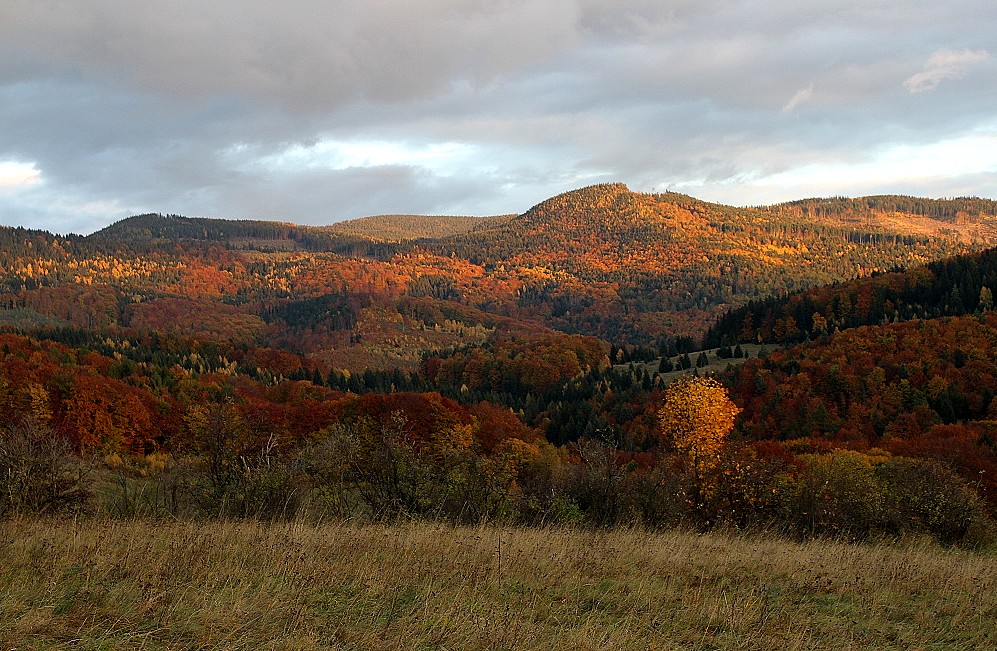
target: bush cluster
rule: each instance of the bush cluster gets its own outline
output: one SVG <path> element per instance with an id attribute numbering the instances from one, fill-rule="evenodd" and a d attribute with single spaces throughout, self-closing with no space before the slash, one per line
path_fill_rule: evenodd
<path id="1" fill-rule="evenodd" d="M 54 430 L 34 420 L 26 418 L 4 428 L 0 428 L 0 516 L 21 513 L 53 513 L 79 509 L 90 498 L 88 477 L 93 466 L 74 456 L 72 444 Z"/>
<path id="2" fill-rule="evenodd" d="M 567 525 L 767 529 L 802 538 L 818 536 L 855 540 L 918 534 L 931 536 L 942 544 L 978 547 L 992 542 L 992 524 L 977 494 L 951 469 L 935 461 L 895 457 L 873 450 L 865 453 L 839 450 L 788 455 L 764 444 L 727 443 L 711 462 L 694 467 L 686 454 L 665 451 L 636 454 L 622 451 L 610 442 L 585 439 L 564 448 L 511 438 L 500 442 L 486 455 L 472 449 L 457 425 L 444 439 L 424 442 L 412 437 L 405 417 L 399 413 L 386 420 L 360 419 L 327 427 L 304 444 L 283 452 L 267 444 L 252 452 L 225 448 L 226 440 L 179 457 L 158 453 L 142 457 L 106 457 L 98 464 L 80 459 L 51 429 L 25 421 L 0 432 L 0 515 L 75 511 L 104 512 L 116 517 L 285 520 L 293 519 L 387 521 L 416 518 L 464 523 L 555 524 Z"/>
<path id="3" fill-rule="evenodd" d="M 830 454 L 802 455 L 803 467 L 790 486 L 782 506 L 786 527 L 796 535 L 826 535 L 856 539 L 864 539 L 877 534 L 924 533 L 945 544 L 981 545 L 989 541 L 989 522 L 978 496 L 957 474 L 937 461 L 896 457 L 892 458 L 850 451 L 836 451 Z"/>

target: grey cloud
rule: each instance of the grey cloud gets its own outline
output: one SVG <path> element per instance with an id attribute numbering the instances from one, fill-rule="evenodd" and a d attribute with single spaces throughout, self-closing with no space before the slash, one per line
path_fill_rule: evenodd
<path id="1" fill-rule="evenodd" d="M 322 2 L 291 0 L 278 4 L 256 0 L 224 0 L 208 3 L 187 0 L 165 3 L 128 3 L 115 0 L 93 0 L 81 4 L 40 0 L 12 3 L 0 31 L 6 58 L 79 74 L 83 78 L 186 99 L 221 94 L 238 94 L 296 109 L 324 110 L 366 97 L 379 101 L 401 101 L 445 91 L 458 78 L 480 83 L 546 59 L 573 40 L 574 6 L 566 1 L 473 2 L 449 1 L 402 3 L 385 0 Z"/>
<path id="2" fill-rule="evenodd" d="M 0 198 L 0 221 L 32 219 L 43 225 L 73 223 L 73 205 L 89 216 L 106 207 L 106 221 L 144 210 L 323 222 L 373 212 L 502 212 L 523 210 L 548 195 L 592 182 L 621 180 L 638 189 L 682 185 L 731 203 L 759 196 L 752 183 L 804 165 L 860 163 L 895 144 L 927 144 L 996 122 L 993 101 L 997 61 L 980 53 L 997 51 L 997 6 L 989 0 L 848 0 L 832 3 L 816 0 L 617 0 L 393 1 L 312 0 L 131 3 L 114 0 L 76 2 L 4 0 L 0 28 L 0 159 L 36 164 L 44 183 Z M 460 171 L 393 163 L 349 169 L 267 169 L 262 163 L 290 149 L 328 141 L 401 143 L 417 149 L 452 142 L 478 154 Z M 923 182 L 924 192 L 951 194 L 945 188 L 993 190 L 983 176 Z"/>

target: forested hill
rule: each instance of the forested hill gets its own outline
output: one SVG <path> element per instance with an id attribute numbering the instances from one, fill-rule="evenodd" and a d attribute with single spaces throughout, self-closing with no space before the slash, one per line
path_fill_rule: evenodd
<path id="1" fill-rule="evenodd" d="M 400 345 L 407 364 L 421 354 L 406 322 L 398 338 L 391 331 L 401 312 L 424 314 L 434 302 L 427 323 L 459 322 L 469 327 L 493 328 L 495 317 L 623 344 L 649 344 L 674 336 L 702 337 L 709 325 L 731 308 L 900 267 L 910 267 L 997 244 L 991 203 L 980 200 L 943 201 L 872 198 L 865 200 L 830 200 L 834 210 L 810 210 L 806 202 L 766 208 L 733 208 L 674 193 L 636 194 L 620 183 L 587 187 L 553 197 L 515 217 L 487 218 L 380 216 L 324 227 L 260 221 L 235 221 L 150 214 L 129 218 L 87 237 L 61 237 L 18 229 L 5 229 L 1 286 L 10 289 L 6 304 L 35 310 L 17 321 L 48 322 L 47 316 L 74 323 L 73 310 L 63 309 L 72 285 L 105 292 L 108 305 L 119 305 L 96 323 L 134 323 L 133 313 L 151 314 L 164 298 L 200 301 L 199 311 L 211 316 L 216 302 L 266 322 L 280 305 L 336 294 L 330 305 L 350 304 L 360 331 L 348 339 L 353 346 L 373 346 L 370 332 L 381 331 L 377 346 Z M 299 342 L 299 333 L 273 333 L 274 341 Z M 261 332 L 263 324 L 253 320 L 253 327 L 241 331 Z M 164 315 L 180 309 L 171 303 Z"/>
<path id="2" fill-rule="evenodd" d="M 773 212 L 820 218 L 846 219 L 863 218 L 871 214 L 884 215 L 894 214 L 929 218 L 944 223 L 981 223 L 993 220 L 997 215 L 997 201 L 973 197 L 965 197 L 937 200 L 900 195 L 879 195 L 859 198 L 812 198 L 793 201 L 768 207 Z"/>
<path id="3" fill-rule="evenodd" d="M 340 235 L 394 242 L 432 239 L 443 240 L 442 246 L 482 249 L 486 245 L 500 244 L 503 252 L 535 250 L 530 239 L 541 235 L 546 252 L 559 253 L 608 242 L 626 246 L 675 229 L 715 228 L 723 232 L 738 232 L 750 221 L 772 232 L 804 225 L 835 227 L 851 232 L 875 232 L 973 240 L 993 240 L 997 235 L 997 202 L 976 197 L 939 200 L 893 195 L 853 198 L 811 198 L 764 207 L 738 208 L 703 201 L 677 193 L 651 194 L 633 193 L 623 184 L 605 184 L 584 188 L 550 198 L 520 215 L 485 217 L 424 215 L 375 215 L 322 226 L 308 226 L 284 222 L 183 217 L 179 215 L 147 214 L 126 218 L 93 234 L 89 239 L 120 242 L 153 240 L 160 241 L 197 240 L 238 243 L 242 240 L 290 240 L 306 243 L 322 236 Z"/>
<path id="4" fill-rule="evenodd" d="M 851 209 L 820 213 L 787 207 L 739 208 L 710 203 L 676 193 L 654 194 L 634 193 L 621 183 L 588 187 L 551 198 L 496 228 L 454 236 L 422 245 L 440 255 L 454 256 L 488 267 L 514 267 L 539 271 L 520 292 L 519 304 L 553 305 L 552 316 L 563 329 L 631 340 L 640 340 L 640 333 L 665 330 L 700 336 L 705 323 L 744 303 L 903 266 L 911 266 L 997 243 L 993 227 L 997 219 L 978 213 L 966 229 L 919 214 L 896 212 L 907 207 L 901 202 L 873 202 L 877 208 L 856 213 L 862 201 L 856 199 Z M 939 206 L 935 213 L 948 215 L 962 204 L 922 199 L 916 208 Z M 601 303 L 613 305 L 613 315 L 602 315 L 589 307 Z"/>
<path id="5" fill-rule="evenodd" d="M 820 287 L 801 293 L 751 302 L 724 315 L 708 331 L 704 341 L 707 346 L 759 341 L 789 343 L 846 328 L 944 316 L 956 316 L 988 311 L 995 306 L 993 293 L 997 288 L 997 248 L 949 258 L 912 268 Z"/>
<path id="6" fill-rule="evenodd" d="M 603 184 L 565 193 L 544 201 L 523 214 L 492 229 L 453 236 L 440 245 L 460 244 L 469 250 L 501 247 L 490 252 L 492 259 L 526 252 L 549 253 L 579 252 L 599 256 L 609 256 L 650 244 L 658 248 L 664 243 L 707 244 L 744 238 L 780 240 L 790 233 L 808 240 L 840 235 L 852 241 L 895 240 L 898 236 L 907 245 L 916 246 L 928 239 L 997 241 L 997 202 L 983 199 L 939 200 L 897 196 L 881 196 L 852 199 L 809 199 L 766 207 L 738 208 L 704 201 L 679 193 L 649 194 L 631 192 L 624 184 Z"/>
<path id="7" fill-rule="evenodd" d="M 337 223 L 327 227 L 328 231 L 389 242 L 401 242 L 420 239 L 437 239 L 484 229 L 492 228 L 514 217 L 514 215 L 487 217 L 458 216 L 404 215 L 377 215 Z"/>
<path id="8" fill-rule="evenodd" d="M 292 250 L 299 249 L 318 251 L 325 250 L 336 251 L 346 243 L 354 243 L 359 240 L 368 240 L 375 243 L 398 243 L 420 239 L 435 239 L 492 227 L 512 217 L 510 216 L 482 217 L 411 215 L 378 215 L 340 222 L 326 226 L 309 226 L 282 222 L 188 217 L 176 215 L 145 214 L 123 219 L 93 234 L 89 240 L 107 242 L 163 244 L 168 242 L 195 241 L 218 243 L 233 248 L 255 248 Z"/>
<path id="9" fill-rule="evenodd" d="M 160 250 L 166 245 L 193 247 L 211 245 L 237 250 L 330 252 L 353 256 L 388 258 L 396 251 L 395 245 L 389 242 L 390 238 L 355 234 L 349 226 L 311 226 L 280 222 L 188 217 L 178 215 L 144 214 L 121 220 L 87 237 L 88 241 L 119 246 L 140 252 Z"/>
<path id="10" fill-rule="evenodd" d="M 287 223 L 269 221 L 198 218 L 150 213 L 124 219 L 94 233 L 90 238 L 97 240 L 126 242 L 131 241 L 153 240 L 162 241 L 202 240 L 223 242 L 235 238 L 282 239 L 295 239 L 298 233 L 309 228 Z"/>

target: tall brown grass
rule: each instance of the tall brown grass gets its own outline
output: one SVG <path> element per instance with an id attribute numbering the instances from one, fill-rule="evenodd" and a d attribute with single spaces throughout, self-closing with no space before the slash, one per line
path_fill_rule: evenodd
<path id="1" fill-rule="evenodd" d="M 762 536 L 609 530 L 466 528 L 427 523 L 377 526 L 140 521 L 77 521 L 28 518 L 0 522 L 0 641 L 3 649 L 693 649 L 991 649 L 997 647 L 997 566 L 992 555 L 944 549 L 925 541 L 876 546 L 814 541 L 800 544 Z"/>

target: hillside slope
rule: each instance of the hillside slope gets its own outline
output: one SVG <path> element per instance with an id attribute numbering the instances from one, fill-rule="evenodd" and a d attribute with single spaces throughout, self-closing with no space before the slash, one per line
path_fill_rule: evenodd
<path id="1" fill-rule="evenodd" d="M 847 328 L 945 316 L 956 316 L 988 311 L 994 307 L 993 291 L 997 288 L 997 248 L 938 260 L 925 265 L 818 287 L 801 293 L 755 301 L 724 314 L 708 331 L 704 340 L 706 346 L 759 341 L 789 343 Z"/>
<path id="2" fill-rule="evenodd" d="M 995 203 L 981 200 L 973 238 L 953 229 L 951 222 L 964 212 L 962 203 L 924 200 L 916 207 L 930 206 L 930 215 L 900 212 L 904 202 L 873 202 L 873 208 L 864 207 L 860 200 L 824 212 L 787 206 L 766 208 L 731 208 L 672 193 L 657 195 L 635 193 L 620 184 L 589 187 L 554 197 L 491 230 L 445 238 L 425 246 L 439 255 L 453 255 L 485 266 L 520 269 L 524 284 L 516 303 L 521 307 L 550 308 L 544 316 L 559 329 L 597 334 L 610 339 L 638 341 L 660 331 L 699 335 L 707 323 L 728 309 L 764 297 L 775 296 L 902 266 L 906 267 L 995 244 Z"/>
<path id="3" fill-rule="evenodd" d="M 438 239 L 494 227 L 514 217 L 513 215 L 486 217 L 455 216 L 405 215 L 378 215 L 340 222 L 326 227 L 329 231 L 382 241 L 397 242 L 420 239 Z"/>
<path id="4" fill-rule="evenodd" d="M 4 306 L 22 311 L 0 321 L 15 324 L 57 322 L 85 327 L 165 327 L 182 299 L 204 328 L 195 327 L 190 334 L 209 339 L 222 333 L 322 357 L 323 362 L 344 368 L 414 366 L 425 351 L 483 341 L 495 329 L 554 330 L 596 336 L 615 343 L 650 344 L 678 336 L 700 337 L 714 320 L 731 308 L 894 268 L 912 266 L 993 245 L 994 203 L 981 200 L 933 201 L 894 197 L 793 204 L 764 208 L 733 208 L 671 193 L 656 195 L 632 192 L 623 184 L 593 186 L 556 196 L 515 217 L 475 218 L 380 216 L 326 228 L 281 223 L 143 215 L 124 220 L 86 238 L 62 237 L 19 229 L 1 230 L 0 278 Z M 315 311 L 314 300 L 329 296 L 333 310 L 298 320 L 295 310 Z M 210 320 L 237 320 L 237 328 L 208 326 Z"/>

